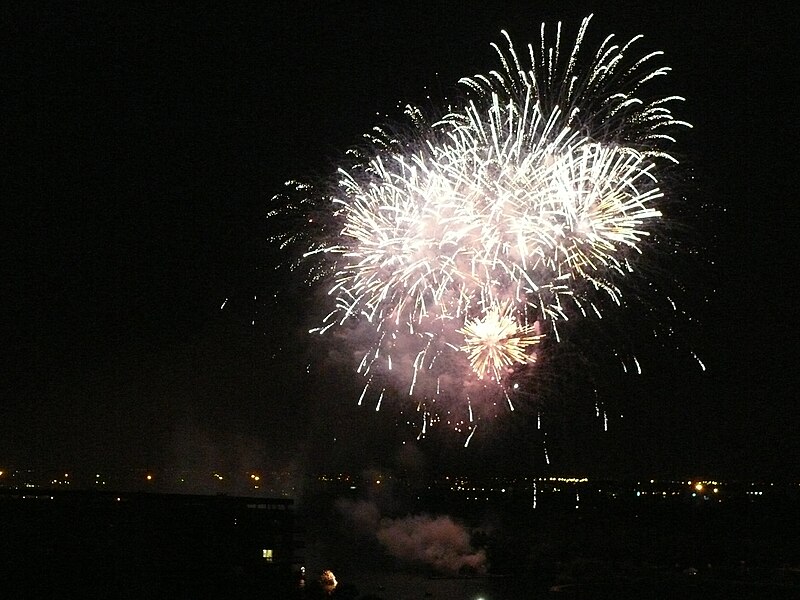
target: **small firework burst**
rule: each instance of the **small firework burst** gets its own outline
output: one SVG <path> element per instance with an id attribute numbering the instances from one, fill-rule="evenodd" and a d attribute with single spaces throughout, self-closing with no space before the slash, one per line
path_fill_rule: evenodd
<path id="1" fill-rule="evenodd" d="M 503 307 L 495 307 L 479 318 L 467 321 L 459 331 L 464 337 L 464 345 L 460 348 L 468 354 L 472 369 L 481 379 L 488 375 L 496 381 L 501 381 L 504 370 L 516 364 L 522 365 L 535 363 L 536 358 L 531 349 L 545 336 L 536 334 L 535 326 L 517 324 L 514 314 L 513 307 L 507 304 Z"/>

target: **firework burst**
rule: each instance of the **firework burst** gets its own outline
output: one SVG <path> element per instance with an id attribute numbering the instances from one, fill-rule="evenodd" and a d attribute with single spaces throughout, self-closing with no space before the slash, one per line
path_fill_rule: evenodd
<path id="1" fill-rule="evenodd" d="M 331 310 L 314 331 L 324 333 L 334 328 L 346 333 L 360 350 L 357 371 L 366 378 L 362 400 L 372 385 L 381 400 L 388 385 L 430 404 L 446 395 L 465 399 L 485 377 L 508 399 L 508 377 L 516 371 L 535 369 L 536 347 L 546 330 L 558 343 L 560 327 L 618 305 L 652 234 L 662 221 L 660 163 L 676 161 L 665 149 L 675 128 L 688 125 L 674 118 L 668 106 L 681 98 L 671 96 L 645 102 L 637 94 L 647 82 L 670 71 L 665 66 L 650 67 L 661 52 L 628 59 L 638 37 L 619 47 L 609 35 L 586 64 L 581 49 L 590 17 L 579 28 L 576 44 L 567 52 L 562 52 L 560 23 L 552 46 L 542 25 L 540 47 L 527 46 L 528 62 L 525 68 L 506 33 L 507 51 L 496 48 L 503 70 L 461 79 L 466 98 L 435 119 L 427 120 L 417 108 L 407 107 L 410 127 L 374 130 L 354 165 L 338 170 L 338 185 L 326 200 L 307 193 L 290 214 L 303 216 L 310 205 L 324 214 L 302 222 L 320 234 L 290 240 L 305 245 L 304 260 L 311 265 L 315 280 L 325 279 Z M 284 243 L 299 232 L 295 229 L 281 235 Z"/>
<path id="2" fill-rule="evenodd" d="M 535 334 L 535 326 L 517 324 L 512 307 L 508 305 L 504 307 L 496 307 L 486 313 L 483 317 L 467 321 L 462 329 L 458 330 L 464 337 L 464 345 L 460 348 L 467 353 L 473 370 L 479 377 L 483 378 L 489 375 L 496 381 L 502 381 L 503 369 L 517 365 L 533 364 L 537 357 L 529 350 L 545 336 Z"/>

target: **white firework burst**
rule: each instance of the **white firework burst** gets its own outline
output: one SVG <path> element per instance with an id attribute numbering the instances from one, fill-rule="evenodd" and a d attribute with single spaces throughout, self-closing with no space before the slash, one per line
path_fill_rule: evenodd
<path id="1" fill-rule="evenodd" d="M 628 59 L 638 37 L 619 47 L 607 36 L 585 68 L 581 66 L 588 17 L 580 26 L 574 47 L 562 53 L 560 23 L 550 47 L 543 24 L 540 47 L 528 46 L 528 65 L 524 68 L 506 32 L 507 51 L 495 44 L 503 69 L 462 79 L 467 98 L 430 124 L 415 107 L 407 108 L 412 127 L 372 133 L 356 165 L 338 170 L 338 185 L 327 206 L 329 229 L 307 246 L 306 258 L 321 259 L 330 275 L 331 311 L 315 331 L 324 332 L 335 327 L 349 328 L 370 339 L 357 370 L 368 378 L 391 371 L 414 394 L 440 394 L 440 383 L 447 369 L 464 369 L 461 380 L 489 375 L 503 389 L 504 373 L 533 363 L 531 350 L 546 322 L 557 340 L 560 322 L 602 312 L 609 298 L 619 305 L 627 279 L 637 271 L 635 257 L 646 252 L 649 238 L 662 219 L 660 162 L 676 160 L 665 151 L 672 129 L 687 124 L 674 118 L 669 108 L 677 95 L 643 102 L 637 94 L 645 83 L 670 71 L 667 67 L 649 67 L 660 52 Z M 420 383 L 427 376 L 436 386 Z"/>

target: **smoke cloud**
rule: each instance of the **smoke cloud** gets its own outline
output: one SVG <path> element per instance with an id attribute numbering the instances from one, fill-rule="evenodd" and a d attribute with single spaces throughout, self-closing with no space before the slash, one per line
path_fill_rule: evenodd
<path id="1" fill-rule="evenodd" d="M 465 527 L 447 516 L 413 515 L 402 518 L 381 517 L 378 507 L 372 502 L 341 499 L 337 503 L 337 508 L 361 534 L 373 536 L 386 550 L 389 554 L 401 560 L 430 566 L 440 573 L 455 574 L 467 570 L 474 573 L 484 572 L 486 568 L 486 555 L 484 550 L 476 550 L 472 547 L 470 531 Z"/>

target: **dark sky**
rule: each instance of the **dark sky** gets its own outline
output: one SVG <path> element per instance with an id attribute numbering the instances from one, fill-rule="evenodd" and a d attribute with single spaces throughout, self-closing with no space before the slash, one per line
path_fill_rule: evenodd
<path id="1" fill-rule="evenodd" d="M 303 337 L 303 302 L 269 305 L 271 250 L 264 239 L 266 204 L 287 179 L 313 178 L 330 173 L 341 154 L 376 123 L 376 112 L 394 114 L 398 101 L 425 102 L 426 89 L 450 89 L 459 77 L 497 67 L 490 45 L 507 28 L 517 43 L 538 40 L 540 22 L 564 20 L 568 40 L 589 10 L 580 3 L 534 2 L 317 3 L 297 1 L 243 5 L 117 3 L 28 3 L 0 8 L 0 116 L 6 233 L 3 242 L 5 360 L 0 411 L 0 467 L 214 466 L 237 468 L 271 463 L 318 468 L 398 462 L 392 410 L 357 409 L 348 370 L 320 371 Z M 625 418 L 613 418 L 608 433 L 598 432 L 592 402 L 569 405 L 553 425 L 550 469 L 594 474 L 747 477 L 800 477 L 797 394 L 794 380 L 797 327 L 793 300 L 797 215 L 795 186 L 797 49 L 787 15 L 762 7 L 748 12 L 667 3 L 598 10 L 589 30 L 595 37 L 614 32 L 623 40 L 645 33 L 644 47 L 664 50 L 673 69 L 667 91 L 688 97 L 676 113 L 694 124 L 675 148 L 693 182 L 680 190 L 694 206 L 711 206 L 689 224 L 704 241 L 715 268 L 688 277 L 689 289 L 696 287 L 702 330 L 692 342 L 709 368 L 702 376 L 665 356 L 655 374 L 631 383 L 612 376 L 605 385 Z M 423 460 L 456 470 L 505 468 L 512 464 L 541 469 L 541 442 L 523 417 L 463 449 L 452 440 L 428 439 L 418 449 Z M 698 301 L 708 288 L 716 290 L 707 304 Z"/>

